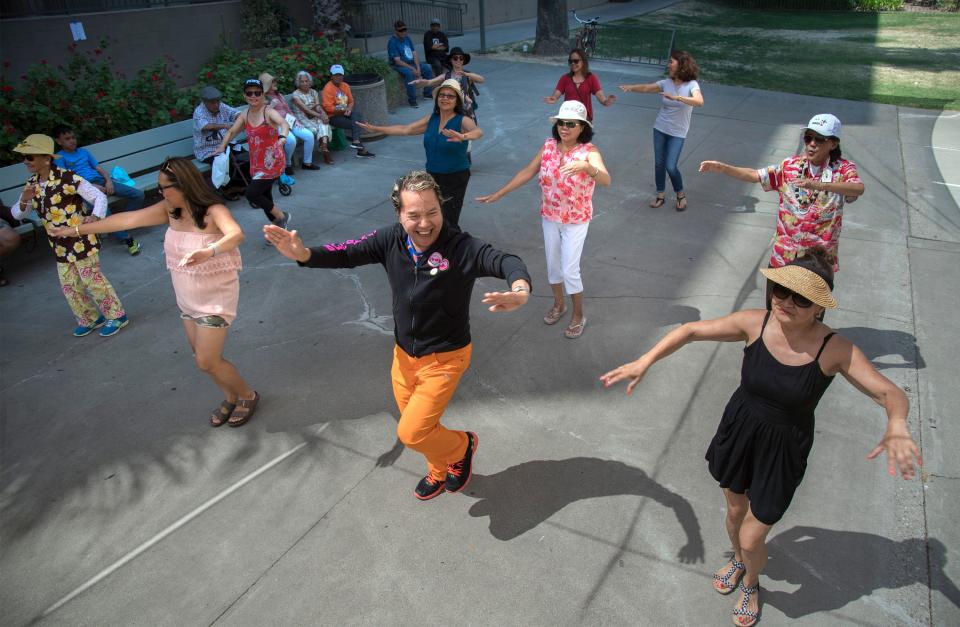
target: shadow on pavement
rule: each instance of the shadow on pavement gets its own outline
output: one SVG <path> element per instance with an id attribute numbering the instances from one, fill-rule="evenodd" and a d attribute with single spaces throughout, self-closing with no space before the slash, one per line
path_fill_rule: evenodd
<path id="1" fill-rule="evenodd" d="M 619 462 L 588 457 L 578 457 L 562 460 L 537 460 L 516 465 L 492 475 L 475 475 L 465 492 L 479 501 L 468 510 L 472 517 L 490 517 L 489 530 L 499 540 L 511 540 L 536 527 L 567 506 L 579 500 L 618 495 L 633 495 L 650 498 L 673 510 L 686 536 L 687 543 L 678 551 L 678 559 L 683 562 L 703 561 L 704 549 L 699 523 L 691 506 L 687 500 L 653 480 L 641 469 Z"/>
<path id="2" fill-rule="evenodd" d="M 847 327 L 834 330 L 858 346 L 877 369 L 905 368 L 912 369 L 924 369 L 926 365 L 918 347 L 915 336 L 906 332 L 894 330 L 885 330 L 862 327 Z M 889 355 L 899 355 L 903 361 L 898 363 L 882 361 L 878 359 Z"/>
<path id="3" fill-rule="evenodd" d="M 935 538 L 910 538 L 900 542 L 869 533 L 836 530 L 798 525 L 778 535 L 769 542 L 770 561 L 763 575 L 800 587 L 793 592 L 763 590 L 763 602 L 772 605 L 790 618 L 797 618 L 816 613 L 835 610 L 881 589 L 895 589 L 919 583 L 927 586 L 928 580 L 956 606 L 960 608 L 960 590 L 946 575 L 946 546 Z M 922 556 L 927 553 L 930 567 L 926 568 Z"/>

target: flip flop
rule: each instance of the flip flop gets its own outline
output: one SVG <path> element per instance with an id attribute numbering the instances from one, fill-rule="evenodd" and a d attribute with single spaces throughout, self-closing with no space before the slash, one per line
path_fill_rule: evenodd
<path id="1" fill-rule="evenodd" d="M 651 201 L 649 206 L 652 208 L 657 208 L 662 207 L 665 203 L 665 196 L 657 195 L 652 203 Z"/>
<path id="2" fill-rule="evenodd" d="M 566 313 L 566 306 L 559 310 L 554 306 L 549 310 L 543 318 L 544 323 L 548 325 L 552 325 L 557 323 Z"/>
<path id="3" fill-rule="evenodd" d="M 582 335 L 586 325 L 587 320 L 585 316 L 584 316 L 580 323 L 569 325 L 564 331 L 564 336 L 569 339 L 574 339 L 578 338 Z"/>

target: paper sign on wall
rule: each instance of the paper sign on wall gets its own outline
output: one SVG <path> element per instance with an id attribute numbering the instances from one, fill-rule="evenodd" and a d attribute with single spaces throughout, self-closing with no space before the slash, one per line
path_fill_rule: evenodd
<path id="1" fill-rule="evenodd" d="M 79 41 L 86 40 L 86 36 L 82 22 L 71 22 L 70 27 L 71 33 L 74 41 Z"/>

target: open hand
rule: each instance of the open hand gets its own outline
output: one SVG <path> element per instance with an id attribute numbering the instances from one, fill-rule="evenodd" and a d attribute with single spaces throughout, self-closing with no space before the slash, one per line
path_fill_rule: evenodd
<path id="1" fill-rule="evenodd" d="M 867 455 L 867 459 L 872 460 L 879 456 L 881 452 L 886 451 L 888 472 L 890 476 L 895 477 L 898 469 L 904 481 L 914 477 L 916 465 L 922 466 L 922 460 L 919 453 L 919 449 L 909 433 L 905 430 L 892 432 L 888 429 L 880 443 Z"/>
<path id="2" fill-rule="evenodd" d="M 698 170 L 700 173 L 713 172 L 720 172 L 724 164 L 718 161 L 704 161 L 701 162 Z"/>
<path id="3" fill-rule="evenodd" d="M 53 227 L 49 226 L 45 229 L 50 237 L 55 238 L 76 237 L 76 229 L 73 227 Z"/>
<path id="4" fill-rule="evenodd" d="M 792 185 L 807 190 L 819 191 L 820 181 L 817 179 L 806 178 L 802 179 L 799 179 L 792 182 Z"/>
<path id="5" fill-rule="evenodd" d="M 378 132 L 376 125 L 371 124 L 367 122 L 357 122 L 357 125 L 367 131 L 372 132 Z"/>
<path id="6" fill-rule="evenodd" d="M 310 256 L 310 251 L 304 245 L 296 230 L 290 231 L 271 224 L 263 226 L 264 238 L 275 247 L 278 252 L 289 259 L 296 261 L 304 262 L 308 260 Z"/>
<path id="7" fill-rule="evenodd" d="M 622 84 L 618 86 L 623 92 L 628 93 L 633 92 L 632 85 L 625 84 Z"/>
<path id="8" fill-rule="evenodd" d="M 495 192 L 495 193 L 475 198 L 476 201 L 485 204 L 495 203 L 495 202 L 499 201 L 502 196 L 499 192 Z"/>
<path id="9" fill-rule="evenodd" d="M 602 104 L 605 106 L 609 107 L 610 106 L 614 103 L 616 99 L 616 95 L 610 94 Z"/>
<path id="10" fill-rule="evenodd" d="M 178 267 L 184 267 L 198 263 L 213 257 L 215 251 L 210 247 L 203 247 L 190 252 L 181 259 L 178 264 Z"/>
<path id="11" fill-rule="evenodd" d="M 598 377 L 606 388 L 626 379 L 630 380 L 625 391 L 628 395 L 632 394 L 633 389 L 642 379 L 645 374 L 647 367 L 641 364 L 638 360 L 620 366 Z"/>
<path id="12" fill-rule="evenodd" d="M 494 312 L 506 312 L 511 311 L 523 306 L 527 301 L 529 297 L 529 292 L 523 291 L 508 291 L 506 292 L 489 292 L 485 293 L 482 302 L 486 304 L 490 304 L 489 311 Z"/>
<path id="13" fill-rule="evenodd" d="M 543 98 L 544 103 L 553 104 L 557 103 L 558 97 L 554 96 L 551 95 Z"/>
<path id="14" fill-rule="evenodd" d="M 588 161 L 584 160 L 580 160 L 567 163 L 559 168 L 559 172 L 564 175 L 569 176 L 583 171 L 589 172 L 590 165 Z"/>
<path id="15" fill-rule="evenodd" d="M 447 141 L 451 142 L 460 143 L 468 140 L 466 139 L 465 134 L 455 131 L 452 129 L 445 128 L 440 131 L 443 136 L 447 137 Z"/>

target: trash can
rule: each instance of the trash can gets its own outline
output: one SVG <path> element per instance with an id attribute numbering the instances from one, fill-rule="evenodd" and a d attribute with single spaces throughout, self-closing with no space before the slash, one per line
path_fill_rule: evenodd
<path id="1" fill-rule="evenodd" d="M 344 80 L 350 86 L 354 99 L 354 111 L 360 115 L 363 120 L 372 124 L 381 125 L 386 124 L 388 119 L 387 98 L 385 80 L 377 73 L 355 73 L 345 75 Z M 365 131 L 361 138 L 365 141 L 383 138 L 384 134 Z"/>

